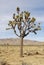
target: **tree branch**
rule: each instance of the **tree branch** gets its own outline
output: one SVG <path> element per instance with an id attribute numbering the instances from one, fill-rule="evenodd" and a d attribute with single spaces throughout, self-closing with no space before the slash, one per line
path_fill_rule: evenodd
<path id="1" fill-rule="evenodd" d="M 38 31 L 37 27 L 36 29 L 33 30 L 29 30 L 29 32 L 34 32 L 36 34 L 37 34 L 36 31 Z"/>
<path id="2" fill-rule="evenodd" d="M 36 34 L 37 34 L 36 31 L 39 29 L 35 29 L 33 30 L 29 30 L 24 36 L 24 37 L 28 35 L 30 32 L 34 32 Z"/>
<path id="3" fill-rule="evenodd" d="M 24 36 L 24 37 L 28 35 L 29 33 L 28 31 Z"/>
<path id="4" fill-rule="evenodd" d="M 15 34 L 19 37 L 21 37 L 21 36 L 17 34 L 15 30 L 14 29 Z"/>

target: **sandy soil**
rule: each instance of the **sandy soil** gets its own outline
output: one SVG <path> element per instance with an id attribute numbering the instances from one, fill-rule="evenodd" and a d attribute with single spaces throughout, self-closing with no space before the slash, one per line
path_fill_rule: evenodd
<path id="1" fill-rule="evenodd" d="M 44 65 L 44 46 L 25 46 L 23 47 L 24 57 L 21 58 L 20 56 L 20 46 L 0 46 L 0 63 L 2 62 L 5 62 L 5 61 L 9 64 L 11 65 Z M 35 53 L 38 52 L 38 53 Z M 31 54 L 30 54 L 31 53 Z M 1 65 L 1 64 L 0 64 Z"/>

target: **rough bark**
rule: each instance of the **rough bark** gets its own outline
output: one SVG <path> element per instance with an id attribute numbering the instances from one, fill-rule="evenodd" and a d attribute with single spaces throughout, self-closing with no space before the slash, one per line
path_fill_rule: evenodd
<path id="1" fill-rule="evenodd" d="M 21 37 L 21 57 L 23 57 L 23 37 Z"/>

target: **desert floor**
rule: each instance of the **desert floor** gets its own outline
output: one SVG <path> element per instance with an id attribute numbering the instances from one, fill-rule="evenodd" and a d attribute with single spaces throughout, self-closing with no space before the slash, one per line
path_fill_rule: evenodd
<path id="1" fill-rule="evenodd" d="M 20 46 L 0 46 L 0 65 L 1 65 L 1 62 L 6 62 L 10 65 L 44 65 L 44 46 L 23 46 L 23 49 L 24 57 L 21 58 L 20 55 Z"/>

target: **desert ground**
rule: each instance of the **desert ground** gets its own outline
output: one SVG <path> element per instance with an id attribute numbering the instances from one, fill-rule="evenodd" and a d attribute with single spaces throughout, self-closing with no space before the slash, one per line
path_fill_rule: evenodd
<path id="1" fill-rule="evenodd" d="M 23 48 L 23 56 L 25 57 L 20 57 L 20 45 L 11 45 L 5 44 L 7 45 L 3 44 L 5 45 L 0 45 L 0 65 L 7 65 L 7 64 L 10 65 L 44 65 L 44 45 L 24 45 Z M 4 64 L 5 62 L 6 64 Z M 6 43 L 7 43 L 7 42 L 6 41 Z M 10 43 L 10 42 L 9 41 L 9 43 Z M 34 43 L 35 43 L 35 42 L 34 41 Z"/>

